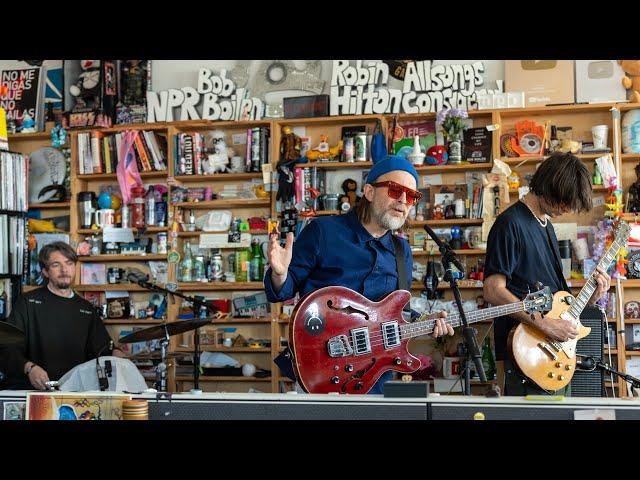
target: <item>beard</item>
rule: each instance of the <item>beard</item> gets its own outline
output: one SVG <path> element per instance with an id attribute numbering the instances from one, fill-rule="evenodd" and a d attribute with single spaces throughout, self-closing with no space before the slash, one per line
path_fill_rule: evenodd
<path id="1" fill-rule="evenodd" d="M 63 279 L 57 279 L 59 280 L 49 279 L 49 281 L 52 286 L 58 289 L 69 289 L 72 283 L 72 279 L 70 278 L 65 278 Z"/>
<path id="2" fill-rule="evenodd" d="M 383 228 L 387 230 L 398 230 L 404 224 L 406 219 L 406 215 L 403 215 L 403 217 L 399 217 L 393 216 L 389 209 L 381 213 L 379 212 L 374 212 L 374 216 L 378 224 Z"/>

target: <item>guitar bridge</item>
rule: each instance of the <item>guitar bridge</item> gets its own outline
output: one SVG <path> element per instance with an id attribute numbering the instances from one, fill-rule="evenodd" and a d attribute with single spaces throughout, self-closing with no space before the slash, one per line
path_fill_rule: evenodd
<path id="1" fill-rule="evenodd" d="M 557 356 L 556 353 L 552 350 L 548 344 L 541 342 L 540 341 L 537 345 L 539 348 L 553 360 L 557 360 Z"/>
<path id="2" fill-rule="evenodd" d="M 330 338 L 327 343 L 327 347 L 329 356 L 333 358 L 349 356 L 353 354 L 353 350 L 346 335 L 338 335 L 338 336 Z"/>

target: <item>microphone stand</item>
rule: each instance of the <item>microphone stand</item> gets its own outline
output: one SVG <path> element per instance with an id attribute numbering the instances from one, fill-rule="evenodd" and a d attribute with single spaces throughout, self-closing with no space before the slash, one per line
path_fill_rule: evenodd
<path id="1" fill-rule="evenodd" d="M 456 276 L 452 273 L 451 266 L 452 262 L 461 272 L 464 272 L 462 265 L 449 245 L 443 242 L 439 238 L 428 224 L 423 227 L 439 247 L 442 257 L 442 263 L 445 271 L 444 280 L 449 281 L 455 300 L 463 326 L 463 334 L 466 358 L 464 370 L 464 391 L 465 395 L 471 395 L 470 364 L 470 360 L 473 360 L 481 382 L 487 381 L 485 372 L 483 366 L 480 352 L 475 334 L 475 329 L 469 326 L 462 304 L 461 296 Z"/>
<path id="2" fill-rule="evenodd" d="M 615 370 L 614 368 L 598 359 L 591 356 L 588 356 L 583 358 L 585 358 L 593 362 L 593 367 L 589 368 L 581 368 L 581 370 L 586 371 L 592 371 L 597 368 L 607 373 L 611 373 L 616 375 L 621 378 L 627 382 L 634 388 L 640 389 L 640 379 L 631 375 Z"/>
<path id="3" fill-rule="evenodd" d="M 140 286 L 151 291 L 155 291 L 179 297 L 191 302 L 194 313 L 194 319 L 198 319 L 201 308 L 205 307 L 207 312 L 218 313 L 218 309 L 203 299 L 190 296 L 162 287 L 143 279 L 139 279 L 134 282 Z M 194 331 L 194 344 L 193 369 L 194 387 L 191 393 L 202 393 L 199 387 L 200 365 L 200 343 L 199 328 Z M 167 347 L 169 340 L 168 332 L 164 332 L 167 333 L 161 344 L 161 363 L 163 368 L 157 370 L 161 377 L 160 386 L 160 391 L 166 391 L 166 363 Z"/>

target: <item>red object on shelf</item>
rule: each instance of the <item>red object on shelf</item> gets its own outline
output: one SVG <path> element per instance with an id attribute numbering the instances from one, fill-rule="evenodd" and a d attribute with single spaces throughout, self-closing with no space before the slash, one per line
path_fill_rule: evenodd
<path id="1" fill-rule="evenodd" d="M 132 188 L 131 214 L 132 222 L 132 226 L 135 228 L 145 228 L 145 201 L 144 196 L 145 190 L 141 185 L 137 185 Z"/>

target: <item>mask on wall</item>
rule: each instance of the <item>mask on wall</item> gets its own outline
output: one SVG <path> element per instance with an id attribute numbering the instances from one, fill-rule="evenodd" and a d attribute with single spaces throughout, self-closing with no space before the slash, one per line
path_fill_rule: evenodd
<path id="1" fill-rule="evenodd" d="M 263 99 L 266 105 L 265 117 L 283 117 L 283 108 L 282 101 L 284 97 L 283 92 L 293 90 L 305 91 L 315 94 L 321 94 L 325 83 L 321 78 L 321 60 L 306 61 L 276 60 L 265 60 L 260 62 L 257 73 L 254 77 L 250 88 L 252 96 Z M 270 95 L 268 99 L 266 94 L 276 94 L 281 92 L 281 95 Z"/>

